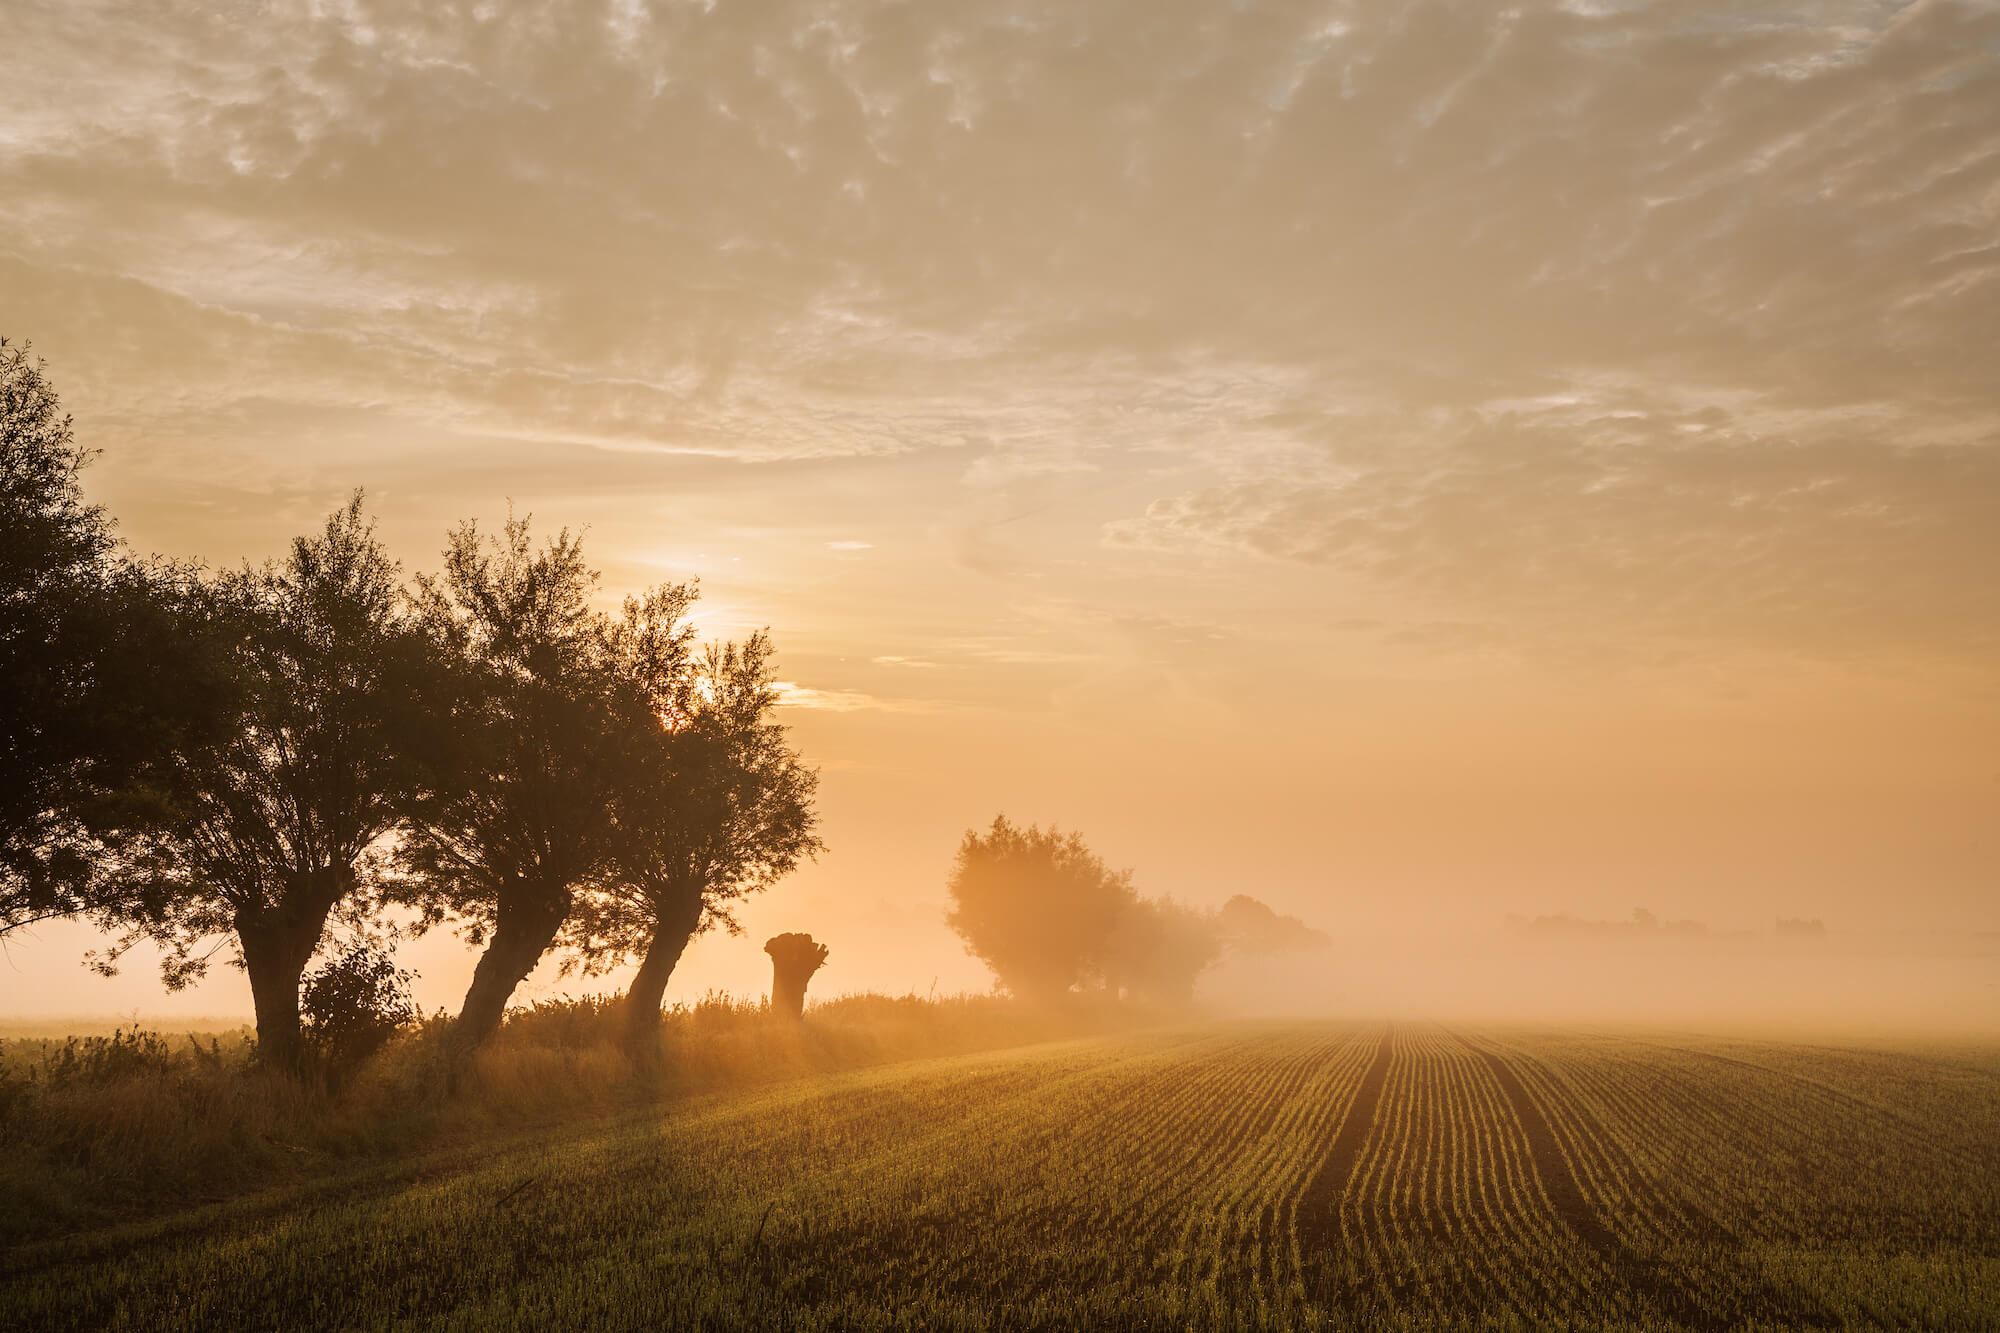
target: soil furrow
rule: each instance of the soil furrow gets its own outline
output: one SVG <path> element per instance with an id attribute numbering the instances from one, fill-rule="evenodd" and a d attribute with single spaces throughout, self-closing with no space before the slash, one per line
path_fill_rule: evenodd
<path id="1" fill-rule="evenodd" d="M 1484 1059 L 1522 1127 L 1535 1171 L 1557 1216 L 1638 1295 L 1676 1324 L 1695 1329 L 1721 1329 L 1739 1326 L 1743 1315 L 1723 1315 L 1670 1275 L 1664 1262 L 1641 1255 L 1611 1230 L 1591 1207 L 1545 1114 L 1503 1056 L 1466 1043 Z M 1802 1307 L 1802 1295 L 1754 1288 L 1739 1293 L 1751 1318 L 1766 1318 L 1779 1311 L 1792 1326 L 1833 1327 L 1840 1322 L 1817 1310 Z"/>
<path id="2" fill-rule="evenodd" d="M 1336 1206 L 1354 1170 L 1357 1158 L 1375 1121 L 1391 1058 L 1391 1029 L 1385 1028 L 1374 1056 L 1321 1163 L 1298 1201 L 1296 1224 L 1301 1260 L 1308 1268 L 1323 1266 L 1325 1257 L 1333 1247 L 1338 1228 Z"/>

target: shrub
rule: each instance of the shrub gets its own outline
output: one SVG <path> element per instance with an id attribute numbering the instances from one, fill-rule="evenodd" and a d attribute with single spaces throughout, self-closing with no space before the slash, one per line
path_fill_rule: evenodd
<path id="1" fill-rule="evenodd" d="M 339 1086 L 363 1062 L 382 1048 L 399 1029 L 417 1019 L 419 1012 L 411 993 L 412 974 L 396 967 L 389 953 L 364 943 L 354 944 L 305 975 L 301 995 L 301 1031 L 313 1064 L 333 1088 Z"/>

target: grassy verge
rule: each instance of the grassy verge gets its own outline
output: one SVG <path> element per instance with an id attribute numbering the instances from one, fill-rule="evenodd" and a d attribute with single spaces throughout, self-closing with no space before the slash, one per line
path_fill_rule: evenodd
<path id="1" fill-rule="evenodd" d="M 372 1166 L 686 1096 L 693 1093 L 928 1056 L 956 1054 L 1137 1025 L 1144 1016 L 1112 1010 L 1031 1011 L 991 997 L 916 998 L 861 995 L 815 1005 L 802 1025 L 774 1018 L 762 1005 L 716 997 L 664 1014 L 658 1062 L 637 1068 L 622 1046 L 619 1014 L 598 1000 L 556 1001 L 516 1012 L 452 1093 L 445 1090 L 442 1022 L 428 1022 L 401 1036 L 337 1095 L 257 1069 L 245 1036 L 167 1036 L 146 1032 L 65 1040 L 11 1039 L 0 1046 L 0 1217 L 0 1248 L 235 1198 L 249 1192 L 353 1174 Z"/>

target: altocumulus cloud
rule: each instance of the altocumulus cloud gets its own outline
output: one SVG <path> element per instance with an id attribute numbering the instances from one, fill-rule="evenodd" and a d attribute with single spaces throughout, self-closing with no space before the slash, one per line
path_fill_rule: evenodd
<path id="1" fill-rule="evenodd" d="M 1990 651 L 2000 612 L 1978 569 L 2000 562 L 2000 388 L 1991 371 L 2000 281 L 2000 10 L 1976 4 L 1353 4 L 1098 0 L 934 6 L 880 3 L 447 5 L 279 3 L 257 8 L 31 0 L 9 11 L 0 130 L 0 282 L 10 323 L 75 352 L 64 371 L 86 400 L 152 439 L 272 432 L 354 406 L 432 434 L 760 459 L 996 448 L 971 478 L 1125 468 L 1169 480 L 1105 530 L 1124 551 L 1224 550 L 1339 568 L 1437 599 L 1442 618 L 1611 625 L 1626 633 L 1758 639 L 1820 652 L 1888 641 L 1953 653 Z"/>

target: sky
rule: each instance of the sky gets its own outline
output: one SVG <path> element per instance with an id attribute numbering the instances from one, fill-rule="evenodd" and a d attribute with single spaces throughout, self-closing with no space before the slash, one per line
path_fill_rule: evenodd
<path id="1" fill-rule="evenodd" d="M 795 738 L 821 773 L 826 854 L 743 912 L 746 937 L 697 941 L 668 996 L 766 986 L 765 935 L 807 929 L 833 950 L 816 988 L 982 990 L 991 980 L 941 924 L 956 840 L 997 813 L 1076 829 L 1145 891 L 1208 905 L 1247 891 L 1350 942 L 1494 930 L 1509 914 L 1626 918 L 1635 906 L 1737 932 L 1811 915 L 1851 938 L 2000 931 L 2000 7 L 1960 4 L 1454 4 L 1065 0 L 1048 3 L 187 3 L 14 0 L 0 52 L 0 334 L 34 341 L 96 459 L 86 481 L 133 547 L 225 565 L 274 556 L 359 485 L 407 570 L 432 568 L 450 523 L 515 513 L 582 530 L 607 601 L 662 579 L 700 578 L 705 635 L 773 630 Z M 240 1012 L 245 985 L 229 971 L 168 1003 L 139 955 L 115 982 L 82 971 L 87 930 L 51 926 L 0 957 L 0 1010 Z M 405 948 L 433 1005 L 456 1000 L 472 955 L 438 937 Z M 544 970 L 524 995 L 579 989 Z"/>

